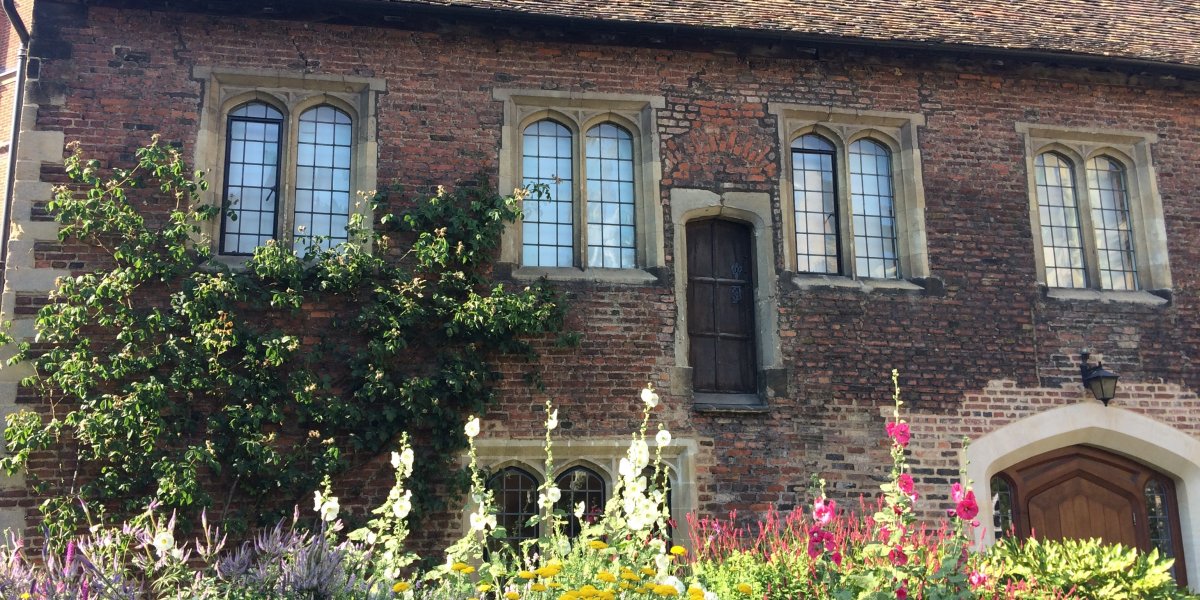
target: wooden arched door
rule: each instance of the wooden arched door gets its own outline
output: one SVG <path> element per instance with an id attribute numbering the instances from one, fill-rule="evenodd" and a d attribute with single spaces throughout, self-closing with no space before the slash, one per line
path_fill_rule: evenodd
<path id="1" fill-rule="evenodd" d="M 1001 472 L 992 481 L 993 492 L 996 496 L 997 524 L 1002 530 L 1010 524 L 1017 535 L 1023 537 L 1035 536 L 1042 539 L 1099 538 L 1108 543 L 1117 543 L 1147 551 L 1153 548 L 1176 559 L 1175 576 L 1181 584 L 1186 584 L 1178 513 L 1173 482 L 1169 477 L 1141 463 L 1089 446 L 1078 445 L 1063 448 L 1029 459 Z"/>

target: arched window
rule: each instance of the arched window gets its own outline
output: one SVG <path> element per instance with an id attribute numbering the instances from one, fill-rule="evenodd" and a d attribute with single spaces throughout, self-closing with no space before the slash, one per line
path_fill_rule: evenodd
<path id="1" fill-rule="evenodd" d="M 636 266 L 635 249 L 635 195 L 633 138 L 627 130 L 611 123 L 602 123 L 591 128 L 586 135 L 585 153 L 587 235 L 587 263 L 589 267 L 618 268 L 632 268 Z"/>
<path id="2" fill-rule="evenodd" d="M 849 148 L 849 164 L 852 213 L 851 227 L 854 243 L 855 271 L 859 276 L 877 278 L 895 278 L 899 277 L 891 154 L 884 145 L 869 139 L 861 139 L 852 143 Z"/>
<path id="3" fill-rule="evenodd" d="M 347 227 L 351 201 L 351 168 L 352 138 L 351 119 L 349 115 L 333 106 L 321 105 L 304 111 L 300 116 L 297 140 L 297 158 L 295 212 L 293 231 L 297 251 L 315 241 L 328 248 L 347 240 Z"/>
<path id="4" fill-rule="evenodd" d="M 1100 288 L 1118 290 L 1135 290 L 1139 288 L 1134 252 L 1133 228 L 1131 222 L 1126 170 L 1123 164 L 1107 156 L 1100 156 L 1088 161 L 1087 176 L 1093 228 L 1095 236 Z"/>
<path id="5" fill-rule="evenodd" d="M 498 525 L 504 528 L 507 534 L 503 541 L 515 546 L 526 540 L 536 539 L 538 535 L 537 527 L 528 525 L 528 520 L 538 514 L 538 483 L 535 477 L 526 471 L 517 467 L 506 467 L 488 479 L 487 485 L 493 494 L 496 507 L 498 511 L 497 517 Z"/>
<path id="6" fill-rule="evenodd" d="M 993 532 L 996 540 L 1009 536 L 1013 531 L 1014 524 L 1013 509 L 1013 495 L 1012 484 L 1006 477 L 998 475 L 989 480 L 992 493 Z"/>
<path id="7" fill-rule="evenodd" d="M 836 180 L 836 148 L 829 140 L 814 134 L 807 134 L 796 139 L 792 144 L 793 188 L 797 257 L 797 270 L 801 272 L 837 274 L 842 272 L 839 236 L 839 211 Z"/>
<path id="8" fill-rule="evenodd" d="M 1043 252 L 1047 283 L 1050 287 L 1076 288 L 1087 287 L 1088 283 L 1080 221 L 1080 213 L 1075 192 L 1074 167 L 1066 157 L 1053 151 L 1039 154 L 1035 162 L 1035 177 L 1039 206 Z"/>
<path id="9" fill-rule="evenodd" d="M 545 118 L 530 125 L 524 130 L 522 163 L 524 184 L 528 186 L 543 185 L 548 187 L 548 194 L 532 194 L 524 201 L 523 233 L 523 265 L 553 267 L 568 267 L 574 265 L 574 230 L 573 140 L 571 132 L 566 126 Z"/>
<path id="10" fill-rule="evenodd" d="M 556 478 L 555 485 L 561 490 L 561 496 L 554 508 L 563 511 L 566 515 L 566 525 L 564 533 L 570 538 L 576 538 L 586 524 L 594 522 L 603 514 L 606 497 L 606 487 L 604 481 L 599 474 L 585 467 L 577 466 L 565 471 Z M 581 504 L 583 509 L 581 517 L 575 516 Z"/>
<path id="11" fill-rule="evenodd" d="M 229 113 L 227 125 L 226 162 L 223 196 L 223 212 L 219 251 L 223 254 L 250 254 L 257 247 L 276 237 L 278 198 L 280 183 L 280 152 L 284 123 L 283 113 L 266 103 L 256 101 L 242 104 Z"/>
<path id="12" fill-rule="evenodd" d="M 844 148 L 845 154 L 828 138 L 814 132 L 798 136 L 791 144 L 792 172 L 792 191 L 797 268 L 800 273 L 834 274 L 866 278 L 901 278 L 900 257 L 891 153 L 887 146 L 873 139 L 865 138 L 854 141 Z M 847 160 L 846 169 L 838 163 Z"/>
<path id="13" fill-rule="evenodd" d="M 345 111 L 328 104 L 321 104 L 289 117 L 263 101 L 251 101 L 235 108 L 227 114 L 226 155 L 220 253 L 227 255 L 248 255 L 271 240 L 290 245 L 300 255 L 317 239 L 325 249 L 348 240 L 347 226 L 353 209 L 354 177 L 352 158 L 355 149 L 352 117 Z M 283 139 L 288 139 L 294 153 L 282 149 Z M 295 190 L 289 194 L 281 194 L 284 189 Z"/>
<path id="14" fill-rule="evenodd" d="M 1150 543 L 1152 547 L 1157 549 L 1161 556 L 1174 558 L 1176 545 L 1173 537 L 1172 514 L 1173 509 L 1171 505 L 1172 495 L 1160 479 L 1155 478 L 1147 481 L 1144 490 Z M 1178 579 L 1180 572 L 1179 567 L 1173 567 L 1174 573 Z"/>

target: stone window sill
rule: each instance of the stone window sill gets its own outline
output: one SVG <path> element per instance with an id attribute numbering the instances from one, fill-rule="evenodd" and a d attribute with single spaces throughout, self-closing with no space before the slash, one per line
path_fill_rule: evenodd
<path id="1" fill-rule="evenodd" d="M 579 281 L 601 283 L 641 285 L 656 283 L 660 279 L 655 275 L 642 269 L 620 269 L 594 268 L 584 269 L 573 267 L 515 267 L 511 272 L 512 279 L 530 281 L 545 277 L 551 281 Z"/>
<path id="2" fill-rule="evenodd" d="M 1142 291 L 1124 291 L 1066 288 L 1046 288 L 1046 297 L 1051 299 L 1065 301 L 1078 301 L 1108 303 L 1135 304 L 1151 306 L 1164 306 L 1170 304 L 1170 290 Z"/>
<path id="3" fill-rule="evenodd" d="M 844 276 L 796 273 L 791 275 L 791 280 L 796 289 L 801 290 L 819 288 L 837 288 L 869 293 L 879 291 L 926 291 L 928 287 L 913 281 L 901 279 L 856 279 Z"/>

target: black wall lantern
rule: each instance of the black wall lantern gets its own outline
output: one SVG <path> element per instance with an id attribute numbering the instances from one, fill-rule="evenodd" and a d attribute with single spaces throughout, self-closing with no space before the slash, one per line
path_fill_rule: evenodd
<path id="1" fill-rule="evenodd" d="M 1106 406 L 1115 397 L 1116 385 L 1120 376 L 1104 368 L 1102 362 L 1097 362 L 1095 366 L 1088 365 L 1089 352 L 1084 350 L 1081 354 L 1081 364 L 1080 368 L 1082 383 L 1092 394 L 1096 399 L 1101 401 Z"/>

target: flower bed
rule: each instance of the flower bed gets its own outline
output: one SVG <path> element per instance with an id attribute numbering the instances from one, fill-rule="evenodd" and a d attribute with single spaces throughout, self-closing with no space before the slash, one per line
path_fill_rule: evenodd
<path id="1" fill-rule="evenodd" d="M 467 423 L 471 480 L 470 531 L 448 549 L 442 565 L 425 571 L 413 568 L 418 558 L 404 550 L 412 494 L 406 487 L 415 460 L 405 438 L 391 457 L 397 482 L 367 525 L 342 536 L 338 501 L 327 484 L 313 496 L 317 527 L 305 530 L 298 515 L 236 548 L 228 548 L 219 528 L 204 523 L 202 539 L 182 544 L 175 537 L 174 518 L 163 519 L 154 508 L 121 527 L 94 526 L 91 535 L 66 542 L 63 554 L 44 554 L 34 567 L 15 540 L 0 557 L 0 599 L 115 598 L 349 599 L 540 600 L 686 598 L 693 600 L 742 599 L 971 598 L 1198 598 L 1178 588 L 1170 577 L 1171 560 L 1092 542 L 1020 542 L 1010 538 L 985 553 L 973 547 L 979 505 L 971 488 L 955 482 L 950 490 L 955 506 L 939 524 L 917 523 L 913 509 L 921 494 L 908 471 L 905 454 L 910 435 L 893 373 L 895 411 L 885 430 L 891 441 L 892 471 L 879 496 L 848 511 L 824 495 L 824 482 L 815 479 L 812 512 L 770 513 L 753 525 L 740 524 L 735 514 L 725 518 L 690 516 L 692 552 L 670 542 L 662 449 L 672 443 L 670 432 L 659 426 L 653 450 L 646 440 L 658 396 L 651 388 L 642 391 L 643 420 L 632 438 L 604 513 L 571 540 L 563 533 L 567 514 L 553 509 L 562 492 L 549 481 L 538 487 L 540 513 L 528 522 L 544 534 L 515 547 L 500 542 L 507 534 L 498 524 L 494 502 L 477 464 L 474 441 L 480 430 L 478 418 Z M 553 472 L 553 434 L 558 424 L 557 409 L 545 404 L 545 472 Z"/>

